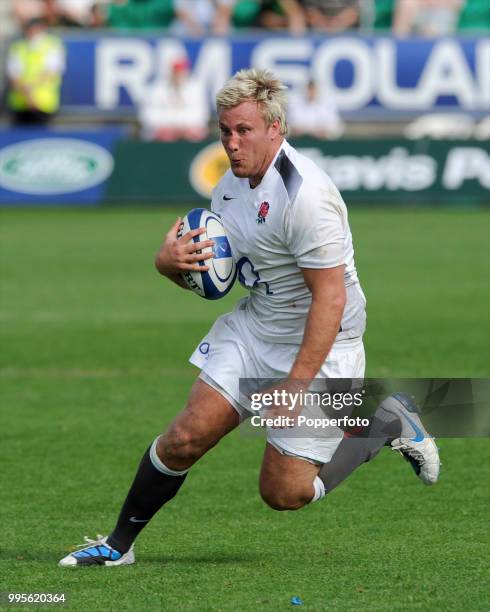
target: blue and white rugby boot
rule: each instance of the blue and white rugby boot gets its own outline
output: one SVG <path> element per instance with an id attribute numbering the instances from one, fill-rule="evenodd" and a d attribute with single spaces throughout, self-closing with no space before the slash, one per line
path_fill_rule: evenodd
<path id="1" fill-rule="evenodd" d="M 128 552 L 123 554 L 110 547 L 107 543 L 107 536 L 97 535 L 97 539 L 93 540 L 85 536 L 86 543 L 79 545 L 80 550 L 71 553 L 60 560 L 59 566 L 64 567 L 77 567 L 98 565 L 109 566 L 117 566 L 129 564 L 133 564 L 135 560 L 133 545 Z"/>
<path id="2" fill-rule="evenodd" d="M 394 439 L 391 443 L 392 450 L 399 452 L 411 465 L 418 477 L 427 485 L 431 485 L 437 482 L 441 465 L 438 450 L 433 437 L 425 429 L 418 414 L 417 406 L 411 397 L 402 393 L 394 393 L 380 403 L 380 408 L 400 419 L 401 425 L 401 434 L 399 438 Z"/>

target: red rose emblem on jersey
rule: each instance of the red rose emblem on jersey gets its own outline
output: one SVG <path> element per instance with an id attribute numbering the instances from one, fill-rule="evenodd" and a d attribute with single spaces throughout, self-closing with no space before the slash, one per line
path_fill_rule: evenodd
<path id="1" fill-rule="evenodd" d="M 267 215 L 268 215 L 270 206 L 268 202 L 262 202 L 259 208 L 259 209 L 257 217 L 257 223 L 261 224 L 265 222 Z"/>

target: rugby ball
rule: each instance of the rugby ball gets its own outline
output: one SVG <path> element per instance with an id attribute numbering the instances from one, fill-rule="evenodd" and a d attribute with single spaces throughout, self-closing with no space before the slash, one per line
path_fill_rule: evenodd
<path id="1" fill-rule="evenodd" d="M 209 270 L 200 272 L 194 271 L 184 271 L 182 276 L 187 285 L 193 292 L 206 299 L 213 300 L 218 299 L 226 295 L 233 285 L 236 277 L 236 266 L 232 254 L 230 245 L 224 228 L 218 215 L 203 208 L 197 208 L 192 210 L 184 217 L 177 233 L 179 239 L 189 231 L 200 228 L 205 228 L 205 232 L 193 238 L 196 243 L 212 239 L 215 243 L 214 247 L 206 247 L 196 253 L 204 253 L 213 252 L 215 257 L 199 262 L 199 266 L 209 266 Z"/>

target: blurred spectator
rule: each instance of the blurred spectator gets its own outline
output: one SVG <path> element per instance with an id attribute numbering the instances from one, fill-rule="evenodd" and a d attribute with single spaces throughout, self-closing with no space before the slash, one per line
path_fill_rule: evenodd
<path id="1" fill-rule="evenodd" d="M 178 21 L 173 28 L 176 33 L 182 35 L 201 36 L 208 33 L 217 34 L 228 34 L 230 26 L 251 28 L 256 27 L 264 27 L 268 29 L 288 29 L 291 33 L 298 34 L 304 33 L 305 29 L 304 13 L 299 0 L 174 0 L 174 7 Z"/>
<path id="2" fill-rule="evenodd" d="M 360 20 L 360 0 L 302 0 L 305 10 L 307 25 L 314 30 L 330 32 L 336 32 L 358 27 Z"/>
<path id="3" fill-rule="evenodd" d="M 334 101 L 332 97 L 319 94 L 317 87 L 314 81 L 310 81 L 307 86 L 303 95 L 291 95 L 289 104 L 288 121 L 289 127 L 292 135 L 298 136 L 307 135 L 322 139 L 331 139 L 340 137 L 344 130 L 344 126 Z"/>
<path id="4" fill-rule="evenodd" d="M 258 26 L 258 19 L 262 4 L 262 0 L 236 0 L 233 8 L 232 21 L 234 26 L 238 28 L 250 28 Z"/>
<path id="5" fill-rule="evenodd" d="M 187 58 L 180 58 L 172 63 L 170 78 L 155 82 L 151 91 L 142 102 L 140 106 L 139 117 L 142 129 L 142 137 L 147 140 L 154 140 L 170 142 L 180 139 L 195 141 L 200 141 L 208 135 L 208 124 L 210 116 L 210 108 L 204 88 L 190 76 L 190 67 Z"/>
<path id="6" fill-rule="evenodd" d="M 175 32 L 181 35 L 200 36 L 211 33 L 214 34 L 225 34 L 229 32 L 232 12 L 236 0 L 174 0 L 174 8 L 177 20 L 173 28 Z"/>
<path id="7" fill-rule="evenodd" d="M 152 29 L 168 27 L 174 18 L 173 0 L 113 0 L 106 11 L 105 20 L 105 25 L 119 29 Z M 96 8 L 95 12 L 100 14 L 99 8 Z"/>
<path id="8" fill-rule="evenodd" d="M 8 105 L 16 123 L 45 123 L 59 108 L 61 82 L 65 64 L 65 56 L 63 44 L 60 38 L 47 33 L 45 23 L 40 19 L 33 19 L 25 23 L 23 30 L 23 37 L 13 42 L 9 48 L 7 58 L 7 75 L 9 83 Z"/>
<path id="9" fill-rule="evenodd" d="M 373 26 L 375 30 L 391 30 L 392 24 L 393 19 L 394 7 L 396 0 L 375 0 L 374 22 Z"/>
<path id="10" fill-rule="evenodd" d="M 302 6 L 298 0 L 262 0 L 260 10 L 258 17 L 259 25 L 269 30 L 287 29 L 293 34 L 303 34 L 306 29 L 305 15 Z"/>
<path id="11" fill-rule="evenodd" d="M 107 10 L 110 0 L 82 0 L 55 0 L 55 8 L 58 24 L 64 26 L 89 27 L 97 27 L 103 25 L 104 21 L 102 17 L 104 8 Z"/>
<path id="12" fill-rule="evenodd" d="M 21 28 L 34 19 L 42 19 L 48 25 L 57 25 L 57 17 L 55 4 L 55 0 L 12 0 L 12 12 L 17 23 Z"/>
<path id="13" fill-rule="evenodd" d="M 412 34 L 430 37 L 451 34 L 456 30 L 460 11 L 462 7 L 463 0 L 398 0 L 395 10 L 393 21 L 393 31 L 396 36 L 407 36 Z"/>
<path id="14" fill-rule="evenodd" d="M 490 0 L 467 0 L 460 14 L 459 26 L 459 30 L 487 32 L 487 36 L 490 29 Z"/>

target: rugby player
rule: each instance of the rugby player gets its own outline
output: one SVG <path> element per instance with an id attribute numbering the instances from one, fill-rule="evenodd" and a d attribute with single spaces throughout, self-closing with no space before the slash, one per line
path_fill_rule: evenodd
<path id="1" fill-rule="evenodd" d="M 363 336 L 365 325 L 365 298 L 356 273 L 352 240 L 345 204 L 329 177 L 314 162 L 297 152 L 286 140 L 286 87 L 268 70 L 243 70 L 230 79 L 216 96 L 221 140 L 232 166 L 213 191 L 211 209 L 221 215 L 235 258 L 239 265 L 241 282 L 249 288 L 251 295 L 239 301 L 232 312 L 218 318 L 189 360 L 200 369 L 186 405 L 167 430 L 155 439 L 143 456 L 112 534 L 87 541 L 83 548 L 64 557 L 59 565 L 74 567 L 90 565 L 116 566 L 135 562 L 133 543 L 140 532 L 158 511 L 177 494 L 193 464 L 251 413 L 239 387 L 239 379 L 283 379 L 288 389 L 302 389 L 315 379 L 363 379 L 365 367 Z M 383 400 L 372 421 L 386 424 L 366 437 L 348 438 L 339 430 L 336 435 L 300 437 L 269 428 L 259 481 L 260 495 L 275 510 L 295 510 L 322 499 L 360 465 L 374 457 L 385 444 L 398 451 L 412 464 L 421 480 L 429 485 L 437 481 L 440 462 L 434 440 L 427 434 L 409 398 L 397 393 Z M 214 255 L 197 252 L 213 242 L 194 243 L 192 238 L 204 230 L 192 230 L 178 240 L 177 234 L 181 220 L 177 218 L 156 256 L 155 265 L 161 274 L 186 289 L 180 273 L 187 270 L 201 271 L 200 263 Z"/>

